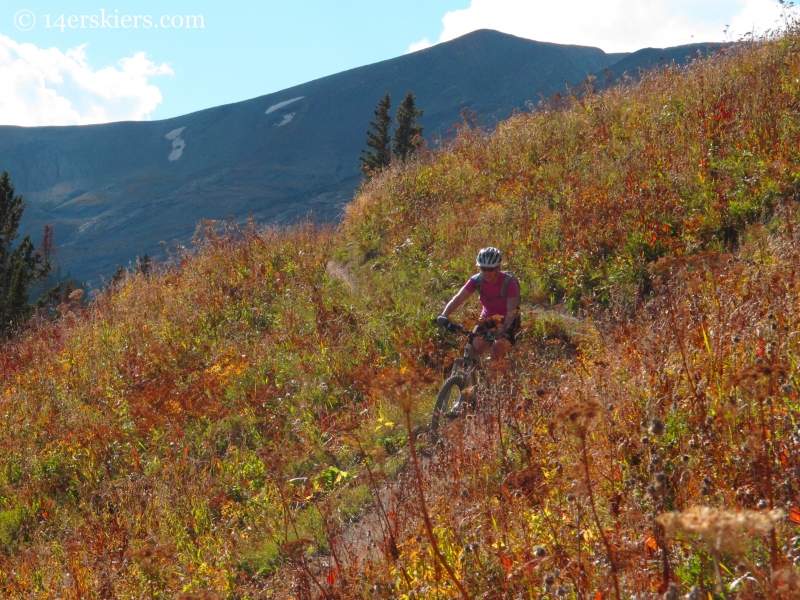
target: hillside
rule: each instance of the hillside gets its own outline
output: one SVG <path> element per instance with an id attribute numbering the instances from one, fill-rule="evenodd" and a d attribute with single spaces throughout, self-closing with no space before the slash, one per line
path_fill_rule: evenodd
<path id="1" fill-rule="evenodd" d="M 514 116 L 491 131 L 462 128 L 451 143 L 388 170 L 361 191 L 338 228 L 303 225 L 287 228 L 205 224 L 195 254 L 186 253 L 153 275 L 133 274 L 86 307 L 62 305 L 59 321 L 38 323 L 3 347 L 0 386 L 0 592 L 8 598 L 657 598 L 797 598 L 799 525 L 798 326 L 800 322 L 797 183 L 800 178 L 800 30 L 796 26 L 777 37 L 735 45 L 712 58 L 647 74 L 634 84 L 562 100 L 559 107 Z M 437 441 L 426 428 L 433 397 L 458 350 L 458 341 L 434 329 L 431 319 L 472 272 L 477 249 L 490 243 L 501 247 L 522 284 L 525 331 L 508 364 L 494 367 L 472 413 L 447 427 Z M 459 317 L 471 325 L 478 316 L 474 301 Z M 374 523 L 378 524 L 359 534 L 352 522 Z"/>
<path id="2" fill-rule="evenodd" d="M 21 231 L 38 240 L 46 222 L 54 225 L 62 270 L 99 288 L 101 274 L 106 278 L 140 254 L 164 256 L 159 242 L 188 244 L 201 218 L 227 220 L 233 214 L 242 222 L 251 214 L 260 222 L 289 224 L 313 212 L 317 220 L 336 220 L 360 181 L 359 158 L 373 109 L 388 90 L 394 99 L 393 112 L 401 98 L 412 89 L 425 113 L 421 121 L 428 141 L 447 136 L 464 107 L 477 113 L 482 123 L 491 126 L 532 102 L 565 89 L 565 82 L 575 85 L 623 57 L 594 48 L 538 43 L 485 29 L 416 53 L 351 70 L 254 99 L 162 121 L 115 123 L 84 127 L 0 128 L 0 169 L 7 170 L 28 204 Z M 697 48 L 672 49 L 680 63 Z M 634 59 L 628 66 L 635 74 L 637 64 Z"/>

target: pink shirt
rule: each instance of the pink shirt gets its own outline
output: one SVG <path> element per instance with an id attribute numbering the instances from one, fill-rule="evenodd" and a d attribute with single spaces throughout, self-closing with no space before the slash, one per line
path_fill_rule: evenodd
<path id="1" fill-rule="evenodd" d="M 506 277 L 506 272 L 500 271 L 495 285 L 490 285 L 484 277 L 482 283 L 479 297 L 483 308 L 480 317 L 482 319 L 496 315 L 506 316 L 507 312 L 507 299 L 512 298 L 519 297 L 519 286 L 515 279 L 512 279 L 506 287 L 506 292 L 507 298 L 503 298 L 501 291 L 502 285 Z M 462 287 L 471 293 L 475 291 L 476 287 L 472 278 Z"/>

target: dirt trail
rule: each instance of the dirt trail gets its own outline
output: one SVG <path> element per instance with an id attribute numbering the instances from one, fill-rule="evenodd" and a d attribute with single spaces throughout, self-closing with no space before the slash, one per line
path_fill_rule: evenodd
<path id="1" fill-rule="evenodd" d="M 527 313 L 529 319 L 544 317 L 557 317 L 567 323 L 574 325 L 583 324 L 582 320 L 561 310 L 551 309 L 546 309 L 539 305 L 530 304 L 530 305 L 520 307 L 523 312 L 523 317 Z M 358 285 L 356 279 L 351 270 L 347 265 L 334 261 L 328 261 L 326 264 L 326 272 L 329 277 L 342 281 L 351 293 L 356 293 L 358 289 Z"/>
<path id="2" fill-rule="evenodd" d="M 418 517 L 418 499 L 414 471 L 409 458 L 399 474 L 391 480 L 383 480 L 372 494 L 372 500 L 359 513 L 357 520 L 341 524 L 330 540 L 331 548 L 329 554 L 306 559 L 305 566 L 301 569 L 297 564 L 284 566 L 281 578 L 291 584 L 275 598 L 294 598 L 303 597 L 303 593 L 299 592 L 300 580 L 305 579 L 305 585 L 312 588 L 311 597 L 317 597 L 319 589 L 308 582 L 309 575 L 325 588 L 331 573 L 338 569 L 351 575 L 353 570 L 363 572 L 370 563 L 377 564 L 392 560 L 392 553 L 398 551 L 392 542 L 402 539 L 403 532 L 398 530 L 398 524 L 407 522 L 409 516 Z M 584 321 L 562 311 L 543 308 L 537 305 L 529 305 L 525 307 L 528 325 L 541 318 L 556 317 L 567 326 L 580 327 Z M 427 481 L 426 487 L 442 478 L 436 476 L 437 455 L 444 450 L 441 445 L 433 443 L 430 447 L 432 454 L 418 456 L 421 471 Z M 343 282 L 351 293 L 355 293 L 358 287 L 354 276 L 347 266 L 330 260 L 326 265 L 326 271 L 329 276 Z M 421 436 L 429 436 L 429 432 L 419 432 Z M 407 448 L 403 452 L 407 456 Z"/>
<path id="3" fill-rule="evenodd" d="M 350 269 L 344 264 L 333 261 L 326 262 L 326 273 L 329 277 L 337 279 L 343 282 L 350 292 L 352 294 L 357 291 L 357 283 Z"/>
<path id="4" fill-rule="evenodd" d="M 338 577 L 337 571 L 343 571 L 351 577 L 354 570 L 363 571 L 368 569 L 369 563 L 378 564 L 392 559 L 393 539 L 398 539 L 397 522 L 403 522 L 413 500 L 415 491 L 411 486 L 411 464 L 406 464 L 398 475 L 390 481 L 383 481 L 372 495 L 372 501 L 363 508 L 356 521 L 342 524 L 329 541 L 331 548 L 328 554 L 305 559 L 303 563 L 287 563 L 277 576 L 289 585 L 273 598 L 284 600 L 308 597 L 315 598 L 319 596 L 319 585 L 326 587 L 330 577 Z M 303 592 L 303 588 L 312 590 L 310 595 Z M 431 459 L 424 459 L 421 465 L 428 463 Z"/>

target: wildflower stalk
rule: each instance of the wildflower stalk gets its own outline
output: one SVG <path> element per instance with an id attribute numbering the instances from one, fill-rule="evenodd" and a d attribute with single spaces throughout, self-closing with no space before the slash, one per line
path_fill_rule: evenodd
<path id="1" fill-rule="evenodd" d="M 580 503 L 576 497 L 575 506 L 576 504 L 576 528 L 577 534 L 576 538 L 577 542 L 577 563 L 579 568 L 580 574 L 584 572 L 582 561 L 582 551 L 581 544 L 582 540 L 581 531 L 581 516 Z"/>
<path id="2" fill-rule="evenodd" d="M 297 540 L 301 539 L 293 518 L 292 518 L 289 506 L 281 486 L 276 486 L 284 510 L 286 525 L 285 538 L 288 542 L 288 526 L 290 523 Z M 307 578 L 311 580 L 319 589 L 323 597 L 327 600 L 330 596 L 324 588 L 311 572 L 306 562 L 305 557 L 301 555 L 297 563 L 305 574 Z"/>
<path id="3" fill-rule="evenodd" d="M 328 600 L 333 598 L 325 589 L 322 585 L 314 576 L 310 569 L 304 556 L 300 556 L 299 561 L 300 566 L 303 571 L 306 575 L 306 577 L 312 581 L 320 591 L 320 592 L 325 600 Z"/>
<path id="4" fill-rule="evenodd" d="M 338 548 L 341 537 L 340 532 L 336 527 L 331 525 L 331 515 L 329 511 L 323 512 L 319 505 L 315 503 L 313 506 L 316 509 L 322 520 L 323 526 L 325 527 L 326 535 L 329 545 L 331 555 L 337 568 L 343 571 L 344 565 L 339 556 Z"/>
<path id="5" fill-rule="evenodd" d="M 384 552 L 385 558 L 391 557 L 396 560 L 399 554 L 394 533 L 386 511 L 380 496 L 380 491 L 370 466 L 369 459 L 364 462 L 370 485 L 370 489 L 378 514 L 385 545 L 386 552 Z M 363 454 L 366 454 L 360 443 L 359 448 Z"/>
<path id="6" fill-rule="evenodd" d="M 621 599 L 617 571 L 617 567 L 612 548 L 602 527 L 597 513 L 595 500 L 590 476 L 587 445 L 585 431 L 580 436 L 582 456 L 586 482 L 590 504 L 595 523 L 605 547 L 610 566 L 611 575 L 613 580 L 616 600 Z"/>
<path id="7" fill-rule="evenodd" d="M 675 310 L 671 293 L 668 285 L 666 288 L 666 295 L 669 305 L 669 310 L 670 324 L 677 341 L 686 375 L 695 399 L 699 402 L 700 398 L 689 364 L 686 351 L 684 345 L 684 340 L 681 335 L 675 319 Z M 701 418 L 705 419 L 705 406 L 701 404 Z"/>
<path id="8" fill-rule="evenodd" d="M 662 556 L 662 586 L 665 590 L 669 587 L 670 575 L 669 551 L 663 526 L 658 523 L 654 523 L 654 530 L 656 534 L 657 542 L 660 547 Z M 661 491 L 661 513 L 664 514 L 666 507 L 666 486 L 662 482 Z"/>
<path id="9" fill-rule="evenodd" d="M 452 568 L 442 554 L 439 548 L 430 519 L 425 500 L 421 472 L 418 461 L 414 441 L 414 436 L 411 424 L 410 415 L 410 411 L 406 408 L 404 411 L 406 421 L 406 425 L 409 433 L 409 444 L 415 475 L 415 479 L 419 496 L 421 510 L 426 531 L 428 537 L 437 560 L 445 570 L 452 581 L 459 591 L 464 600 L 471 600 L 469 595 L 457 577 Z"/>
<path id="10" fill-rule="evenodd" d="M 773 412 L 771 403 L 767 405 L 770 415 L 770 426 L 768 430 L 765 412 L 765 402 L 762 395 L 759 391 L 758 400 L 758 410 L 764 458 L 765 468 L 763 472 L 763 479 L 767 493 L 767 499 L 770 511 L 774 509 L 774 500 L 773 475 L 774 461 L 777 459 L 773 440 L 775 439 L 774 423 Z M 776 533 L 773 528 L 769 533 L 769 542 L 770 566 L 773 572 L 777 571 L 778 561 L 778 550 Z M 769 430 L 770 435 L 766 434 Z"/>
<path id="11" fill-rule="evenodd" d="M 770 458 L 768 470 L 768 474 L 769 510 L 775 510 L 774 470 L 776 461 L 779 461 L 778 453 L 775 442 L 776 438 L 775 425 L 775 413 L 773 405 L 768 405 L 770 420 L 770 439 L 767 441 L 770 453 Z M 773 573 L 777 571 L 778 567 L 778 551 L 777 534 L 774 527 L 769 533 L 770 545 L 770 565 Z M 774 393 L 773 382 L 770 380 L 770 394 Z"/>
<path id="12" fill-rule="evenodd" d="M 503 465 L 505 472 L 508 472 L 508 466 L 507 461 L 506 450 L 503 439 L 503 433 L 502 410 L 501 404 L 500 400 L 496 401 L 497 411 L 497 417 L 498 434 L 499 444 L 501 452 L 501 457 Z"/>
<path id="13" fill-rule="evenodd" d="M 280 485 L 275 485 L 281 501 L 284 515 L 284 539 L 287 543 L 289 540 L 289 526 L 293 529 L 295 535 L 295 539 L 300 539 L 300 535 L 297 529 L 293 517 L 292 519 L 290 508 L 283 491 Z"/>
<path id="14" fill-rule="evenodd" d="M 715 575 L 717 582 L 718 591 L 722 594 L 724 600 L 727 600 L 728 598 L 727 592 L 723 581 L 719 565 L 719 561 L 716 553 L 712 553 L 712 558 L 714 567 Z"/>

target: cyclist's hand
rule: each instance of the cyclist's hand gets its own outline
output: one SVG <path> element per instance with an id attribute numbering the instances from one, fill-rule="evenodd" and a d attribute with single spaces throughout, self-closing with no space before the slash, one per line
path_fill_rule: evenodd
<path id="1" fill-rule="evenodd" d="M 450 321 L 447 317 L 441 315 L 436 318 L 437 324 L 445 329 L 450 333 L 454 333 L 458 331 L 458 326 Z"/>

